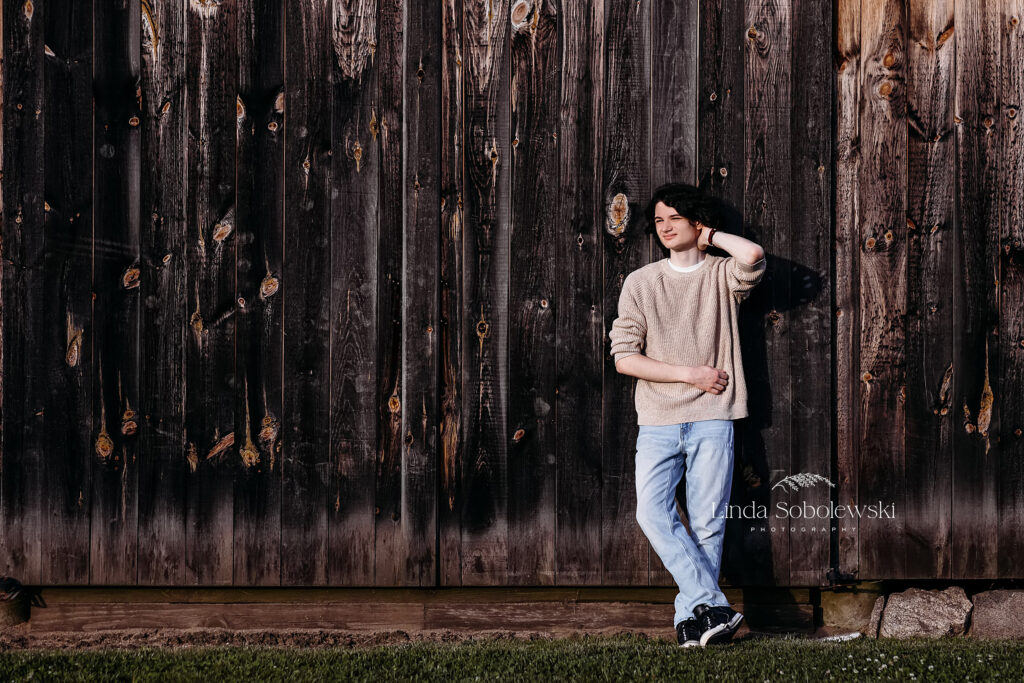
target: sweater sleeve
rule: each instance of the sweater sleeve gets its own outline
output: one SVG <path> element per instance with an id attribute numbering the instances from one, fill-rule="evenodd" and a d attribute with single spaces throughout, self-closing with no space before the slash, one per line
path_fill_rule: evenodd
<path id="1" fill-rule="evenodd" d="M 727 260 L 726 264 L 729 288 L 732 293 L 747 292 L 755 287 L 762 279 L 766 270 L 766 260 L 765 256 L 754 264 L 748 264 L 731 256 Z"/>
<path id="2" fill-rule="evenodd" d="M 646 344 L 647 323 L 645 315 L 637 299 L 635 292 L 635 283 L 632 278 L 626 277 L 618 302 L 618 316 L 613 322 L 609 337 L 611 341 L 611 352 L 616 362 L 627 356 L 642 352 Z"/>

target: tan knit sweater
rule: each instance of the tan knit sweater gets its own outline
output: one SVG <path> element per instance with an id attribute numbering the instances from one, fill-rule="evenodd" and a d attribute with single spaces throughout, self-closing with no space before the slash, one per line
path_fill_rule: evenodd
<path id="1" fill-rule="evenodd" d="M 713 419 L 738 419 L 748 416 L 747 396 L 737 324 L 739 305 L 763 277 L 767 265 L 764 258 L 752 265 L 727 257 L 705 254 L 705 260 L 693 270 L 682 272 L 675 270 L 667 257 L 633 271 L 625 279 L 618 303 L 618 314 L 609 333 L 612 354 L 616 361 L 631 354 L 645 352 L 648 357 L 672 364 L 693 366 L 708 365 L 728 372 L 727 388 L 720 394 L 709 393 L 689 383 L 637 380 L 635 402 L 639 425 L 662 425 Z"/>

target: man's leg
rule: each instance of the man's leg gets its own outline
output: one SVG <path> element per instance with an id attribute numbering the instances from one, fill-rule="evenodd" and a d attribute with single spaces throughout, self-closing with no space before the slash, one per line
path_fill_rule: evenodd
<path id="1" fill-rule="evenodd" d="M 706 559 L 711 574 L 717 587 L 720 570 L 726 522 L 726 511 L 730 499 L 734 457 L 733 420 L 705 420 L 690 423 L 689 428 L 683 430 L 683 448 L 686 455 L 686 486 L 687 512 L 694 540 L 698 545 Z M 720 602 L 708 604 L 728 604 L 724 599 Z"/>
<path id="2" fill-rule="evenodd" d="M 699 604 L 729 604 L 717 586 L 717 575 L 712 575 L 702 551 L 686 532 L 676 508 L 675 490 L 683 474 L 684 464 L 681 450 L 680 425 L 653 426 L 641 425 L 637 441 L 636 466 L 637 520 L 652 546 L 679 587 L 675 603 L 674 625 L 692 616 L 693 609 Z"/>

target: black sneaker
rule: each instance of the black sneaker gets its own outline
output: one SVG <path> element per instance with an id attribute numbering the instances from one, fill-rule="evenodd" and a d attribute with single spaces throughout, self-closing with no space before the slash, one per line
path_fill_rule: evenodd
<path id="1" fill-rule="evenodd" d="M 700 604 L 694 610 L 701 633 L 699 644 L 703 647 L 709 644 L 728 642 L 739 626 L 743 618 L 742 614 L 733 610 L 728 606 L 710 606 L 706 604 Z"/>
<path id="2" fill-rule="evenodd" d="M 688 618 L 676 625 L 677 640 L 679 645 L 683 647 L 692 647 L 700 645 L 700 638 L 701 632 L 696 618 Z"/>

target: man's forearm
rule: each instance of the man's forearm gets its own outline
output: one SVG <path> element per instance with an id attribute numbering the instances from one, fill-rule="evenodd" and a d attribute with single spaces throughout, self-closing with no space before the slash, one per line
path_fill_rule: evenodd
<path id="1" fill-rule="evenodd" d="M 621 359 L 615 366 L 619 373 L 654 382 L 689 382 L 689 366 L 671 364 L 651 358 L 641 353 L 635 353 Z"/>
<path id="2" fill-rule="evenodd" d="M 722 249 L 735 258 L 748 264 L 754 264 L 764 257 L 764 251 L 761 246 L 752 241 L 741 236 L 716 230 L 712 239 L 715 247 Z"/>

